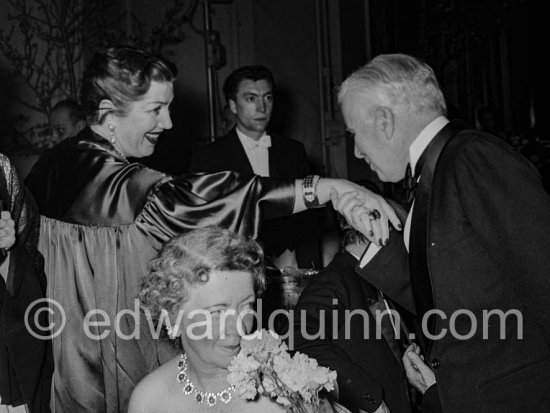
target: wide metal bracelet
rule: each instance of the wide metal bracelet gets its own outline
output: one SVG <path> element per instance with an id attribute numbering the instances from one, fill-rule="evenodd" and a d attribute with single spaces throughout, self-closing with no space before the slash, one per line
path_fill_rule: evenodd
<path id="1" fill-rule="evenodd" d="M 308 175 L 303 179 L 302 184 L 302 192 L 304 203 L 307 208 L 314 208 L 320 206 L 319 200 L 317 194 L 317 185 L 321 178 L 319 175 Z"/>

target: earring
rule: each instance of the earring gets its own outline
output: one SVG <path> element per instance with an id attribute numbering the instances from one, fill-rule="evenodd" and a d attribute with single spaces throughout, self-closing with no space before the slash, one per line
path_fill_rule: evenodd
<path id="1" fill-rule="evenodd" d="M 110 139 L 111 143 L 115 144 L 116 142 L 115 129 L 114 125 L 110 124 L 108 124 L 108 127 L 110 135 Z"/>

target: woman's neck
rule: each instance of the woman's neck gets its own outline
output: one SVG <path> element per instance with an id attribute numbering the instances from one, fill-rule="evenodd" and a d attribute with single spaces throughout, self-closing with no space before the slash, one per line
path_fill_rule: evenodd
<path id="1" fill-rule="evenodd" d="M 116 139 L 111 135 L 106 127 L 98 124 L 90 125 L 90 129 L 95 133 L 111 143 L 117 155 L 124 160 L 127 161 L 127 156 L 121 149 Z"/>
<path id="2" fill-rule="evenodd" d="M 223 390 L 223 388 L 230 385 L 227 381 L 228 370 L 217 366 L 208 365 L 198 358 L 188 354 L 188 367 L 191 380 L 197 385 L 199 389 L 209 391 L 215 390 L 213 391 Z"/>

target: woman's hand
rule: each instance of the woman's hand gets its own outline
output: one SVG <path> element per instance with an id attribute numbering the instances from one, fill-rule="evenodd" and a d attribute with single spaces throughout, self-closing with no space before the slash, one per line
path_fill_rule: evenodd
<path id="1" fill-rule="evenodd" d="M 432 370 L 428 367 L 424 361 L 423 356 L 421 356 L 419 347 L 415 344 L 411 344 L 406 350 L 403 358 L 403 362 L 406 372 L 407 378 L 411 384 L 423 394 L 426 392 L 429 387 L 436 383 L 436 379 Z"/>
<path id="2" fill-rule="evenodd" d="M 401 229 L 399 220 L 390 204 L 381 196 L 363 187 L 348 181 L 329 179 L 327 183 L 332 184 L 330 195 L 334 208 L 345 217 L 349 224 L 358 231 L 362 233 L 370 241 L 380 246 L 386 245 L 389 240 L 390 222 L 397 229 Z"/>
<path id="3" fill-rule="evenodd" d="M 7 249 L 11 248 L 14 244 L 16 239 L 15 236 L 15 224 L 13 220 L 9 211 L 2 211 L 0 218 L 0 249 Z"/>

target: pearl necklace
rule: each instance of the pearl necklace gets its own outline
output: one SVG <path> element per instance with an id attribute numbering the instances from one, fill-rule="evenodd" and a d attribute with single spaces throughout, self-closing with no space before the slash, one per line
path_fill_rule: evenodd
<path id="1" fill-rule="evenodd" d="M 209 407 L 213 407 L 217 405 L 218 401 L 220 401 L 225 404 L 229 403 L 231 400 L 233 391 L 235 390 L 234 384 L 219 392 L 214 393 L 212 392 L 204 392 L 197 389 L 190 379 L 188 369 L 187 354 L 181 354 L 178 363 L 178 368 L 177 381 L 183 385 L 182 391 L 186 396 L 193 395 L 196 401 L 200 404 L 205 402 Z"/>

